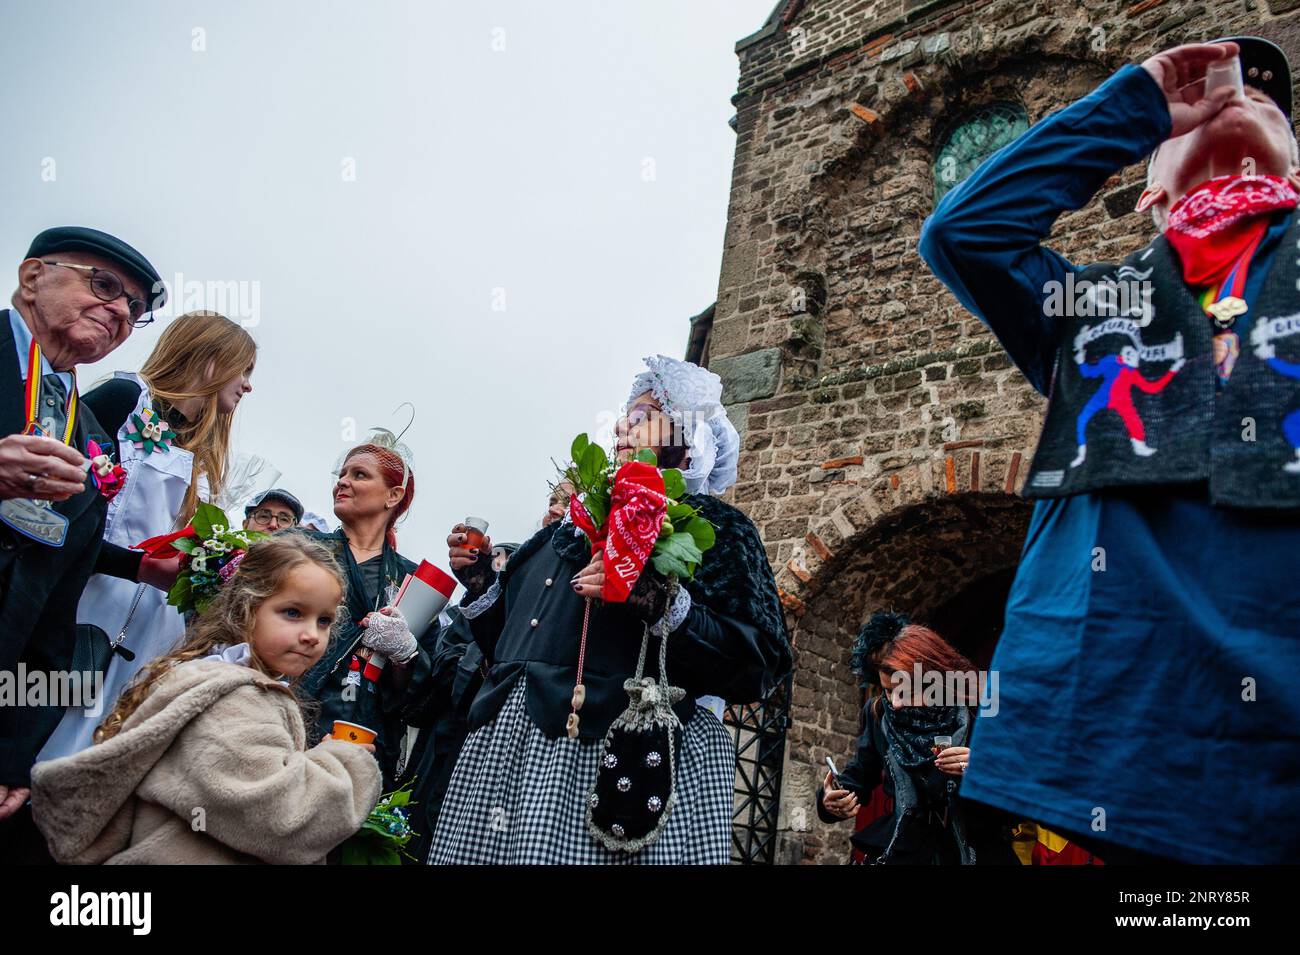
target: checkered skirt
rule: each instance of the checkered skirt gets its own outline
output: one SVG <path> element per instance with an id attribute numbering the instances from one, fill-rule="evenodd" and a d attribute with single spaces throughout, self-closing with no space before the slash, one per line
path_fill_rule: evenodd
<path id="1" fill-rule="evenodd" d="M 526 714 L 525 677 L 520 679 L 495 719 L 469 735 L 457 761 L 433 837 L 429 864 L 725 864 L 729 861 L 736 755 L 729 732 L 712 713 L 700 706 L 686 725 L 676 767 L 677 800 L 666 827 L 655 841 L 635 854 L 605 849 L 587 830 L 585 801 L 597 771 L 601 741 L 546 738 Z"/>

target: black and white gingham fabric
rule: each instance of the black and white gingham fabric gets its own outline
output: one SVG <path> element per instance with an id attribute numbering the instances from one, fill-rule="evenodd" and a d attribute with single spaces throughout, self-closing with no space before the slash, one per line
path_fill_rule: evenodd
<path id="1" fill-rule="evenodd" d="M 520 679 L 495 719 L 469 736 L 458 758 L 433 838 L 429 864 L 725 864 L 729 861 L 736 756 L 730 733 L 712 713 L 700 706 L 686 725 L 677 762 L 677 800 L 668 823 L 657 840 L 637 853 L 613 852 L 600 845 L 587 829 L 585 799 L 596 774 L 601 741 L 549 739 L 527 717 L 524 678 Z"/>

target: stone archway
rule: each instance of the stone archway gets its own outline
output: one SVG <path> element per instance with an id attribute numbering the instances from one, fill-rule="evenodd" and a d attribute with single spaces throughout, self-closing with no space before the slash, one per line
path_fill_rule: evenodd
<path id="1" fill-rule="evenodd" d="M 860 727 L 862 695 L 849 668 L 850 649 L 862 622 L 874 611 L 884 609 L 906 613 L 917 622 L 933 626 L 979 666 L 986 666 L 1000 628 L 1005 601 L 1028 527 L 1032 504 L 1009 493 L 971 492 L 927 498 L 889 510 L 868 527 L 841 543 L 808 583 L 809 596 L 791 630 L 796 659 L 782 802 L 783 858 L 793 861 L 838 863 L 848 859 L 851 823 L 826 826 L 817 819 L 812 802 L 829 754 L 841 766 L 852 756 Z"/>

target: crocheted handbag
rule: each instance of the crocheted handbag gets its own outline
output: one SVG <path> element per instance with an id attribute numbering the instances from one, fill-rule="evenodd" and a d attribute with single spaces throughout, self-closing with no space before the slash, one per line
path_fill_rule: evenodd
<path id="1" fill-rule="evenodd" d="M 604 738 L 596 776 L 587 797 L 587 828 L 609 850 L 635 853 L 653 842 L 663 832 L 675 802 L 675 757 L 682 725 L 672 707 L 685 696 L 685 690 L 668 684 L 666 673 L 666 638 L 659 638 L 659 681 L 643 675 L 650 633 L 645 627 L 635 676 L 623 683 L 630 700 L 627 709 L 613 722 Z"/>

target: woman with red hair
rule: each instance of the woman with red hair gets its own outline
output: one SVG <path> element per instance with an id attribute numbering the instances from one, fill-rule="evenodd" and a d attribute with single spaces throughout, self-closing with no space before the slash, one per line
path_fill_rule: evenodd
<path id="1" fill-rule="evenodd" d="M 1011 864 L 1016 861 L 999 820 L 958 798 L 958 787 L 970 756 L 969 740 L 979 693 L 975 666 L 932 630 L 895 615 L 877 614 L 864 629 L 870 646 L 852 657 L 863 684 L 881 688 L 867 702 L 857 753 L 835 780 L 829 771 L 817 795 L 817 811 L 823 822 L 832 823 L 851 817 L 879 785 L 893 802 L 893 810 L 853 835 L 853 844 L 873 864 Z M 878 633 L 886 624 L 890 633 Z"/>
<path id="2" fill-rule="evenodd" d="M 342 522 L 339 530 L 329 534 L 312 531 L 305 532 L 330 548 L 342 569 L 347 586 L 347 613 L 331 646 L 304 678 L 304 688 L 320 705 L 318 735 L 329 735 L 335 718 L 360 723 L 378 731 L 375 755 L 384 773 L 385 790 L 397 776 L 398 751 L 404 729 L 394 710 L 411 679 L 428 666 L 428 660 L 398 612 L 389 609 L 382 616 L 376 612 L 389 605 L 389 589 L 399 587 L 407 574 L 415 571 L 417 564 L 398 553 L 395 526 L 411 505 L 416 485 L 404 450 L 388 432 L 378 432 L 374 440 L 351 449 L 342 458 L 333 492 L 334 515 Z M 371 651 L 382 652 L 389 662 L 376 683 L 344 696 L 350 673 L 362 672 Z"/>

